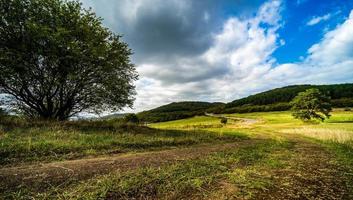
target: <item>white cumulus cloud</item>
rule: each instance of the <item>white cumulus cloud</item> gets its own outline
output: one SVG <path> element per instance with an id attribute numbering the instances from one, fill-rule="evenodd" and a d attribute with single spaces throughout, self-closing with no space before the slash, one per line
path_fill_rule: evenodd
<path id="1" fill-rule="evenodd" d="M 232 16 L 219 23 L 213 22 L 215 13 L 209 11 L 207 6 L 196 15 L 191 12 L 194 6 L 185 1 L 168 1 L 167 6 L 163 6 L 162 2 L 156 6 L 148 6 L 150 1 L 124 1 L 122 8 L 132 11 L 117 13 L 123 21 L 118 22 L 119 27 L 125 27 L 127 35 L 135 43 L 136 54 L 144 52 L 136 64 L 140 77 L 136 84 L 137 88 L 137 93 L 134 112 L 153 108 L 170 102 L 190 100 L 207 101 L 219 101 L 226 102 L 258 92 L 291 84 L 323 84 L 349 82 L 353 82 L 353 11 L 345 21 L 332 30 L 328 30 L 320 41 L 309 48 L 307 54 L 302 56 L 299 62 L 278 64 L 272 53 L 279 47 L 286 43 L 277 32 L 284 24 L 281 14 L 283 7 L 281 0 L 271 0 L 261 5 L 255 14 L 236 17 Z M 313 25 L 330 18 L 330 14 L 324 16 L 312 18 L 307 25 Z M 134 31 L 138 33 L 128 35 Z M 194 26 L 198 27 L 195 33 Z M 202 1 L 194 1 L 200 3 L 200 8 Z M 112 18 L 108 24 L 113 23 Z M 217 28 L 212 26 L 217 23 Z M 173 31 L 178 26 L 177 30 Z"/>
<path id="2" fill-rule="evenodd" d="M 300 62 L 294 63 L 277 64 L 272 54 L 283 42 L 277 32 L 281 25 L 281 6 L 280 1 L 271 1 L 262 6 L 256 16 L 248 19 L 230 18 L 225 22 L 221 31 L 214 35 L 212 46 L 199 57 L 183 60 L 180 67 L 175 66 L 167 70 L 170 74 L 174 72 L 186 77 L 191 76 L 188 82 L 163 85 L 164 80 L 152 79 L 155 82 L 151 85 L 141 84 L 139 88 L 140 94 L 137 101 L 137 107 L 149 108 L 174 101 L 189 100 L 228 101 L 254 93 L 277 87 L 293 84 L 319 84 L 353 82 L 353 36 L 353 11 L 345 22 L 325 34 L 321 41 L 309 48 L 308 53 Z M 213 70 L 225 72 L 214 76 L 206 76 L 195 81 L 193 77 L 203 73 L 207 73 Z M 152 67 L 145 67 L 150 70 L 149 74 L 163 72 L 161 65 Z M 143 99 L 153 101 L 142 106 Z M 274 17 L 265 17 L 267 12 Z M 187 67 L 183 67 L 182 63 L 188 63 Z"/>
<path id="3" fill-rule="evenodd" d="M 332 16 L 330 13 L 322 16 L 315 16 L 310 19 L 306 24 L 309 26 L 312 26 L 317 24 L 321 22 L 329 20 Z"/>

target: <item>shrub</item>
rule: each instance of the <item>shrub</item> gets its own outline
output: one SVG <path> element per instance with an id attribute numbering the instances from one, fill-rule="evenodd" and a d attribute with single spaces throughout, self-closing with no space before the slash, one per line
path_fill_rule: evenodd
<path id="1" fill-rule="evenodd" d="M 124 117 L 124 122 L 128 123 L 132 123 L 136 124 L 139 123 L 140 120 L 139 119 L 137 115 L 135 114 L 129 114 Z"/>
<path id="2" fill-rule="evenodd" d="M 0 117 L 6 115 L 6 113 L 1 107 L 0 110 Z"/>
<path id="3" fill-rule="evenodd" d="M 221 123 L 225 125 L 226 125 L 228 120 L 226 120 L 228 119 L 224 117 L 222 118 L 221 119 Z"/>

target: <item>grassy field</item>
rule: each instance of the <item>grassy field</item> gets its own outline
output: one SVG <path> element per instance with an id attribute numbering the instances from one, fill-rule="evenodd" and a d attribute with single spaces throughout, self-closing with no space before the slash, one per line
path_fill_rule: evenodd
<path id="1" fill-rule="evenodd" d="M 31 180 L 23 179 L 15 187 L 0 183 L 0 192 L 5 199 L 26 199 L 30 198 L 41 199 L 208 199 L 353 199 L 353 112 L 335 110 L 328 121 L 305 123 L 293 119 L 289 112 L 252 113 L 244 114 L 228 114 L 228 125 L 222 125 L 218 117 L 200 116 L 181 120 L 151 124 L 147 127 L 106 127 L 93 129 L 74 126 L 34 127 L 2 128 L 1 153 L 6 156 L 3 163 L 22 167 L 19 171 L 10 167 L 0 170 L 0 177 L 11 179 L 10 173 L 15 173 Z M 112 159 L 115 152 L 143 152 L 130 154 L 107 161 L 111 167 L 100 164 L 95 165 L 94 173 L 89 171 L 83 176 L 83 170 L 91 170 L 88 163 L 101 162 L 94 159 L 97 155 L 109 155 L 106 159 Z M 33 170 L 35 166 L 27 167 L 29 161 L 48 162 L 48 168 Z M 79 158 L 86 158 L 90 156 L 89 162 L 84 160 L 57 163 L 51 164 L 50 160 L 61 160 Z M 50 167 L 58 165 L 63 168 L 61 176 L 70 178 L 61 179 Z M 36 182 L 37 178 L 31 178 L 35 170 L 37 174 L 46 173 L 49 178 Z M 86 168 L 76 164 L 83 161 Z M 113 163 L 121 160 L 122 165 Z M 41 154 L 32 152 L 47 152 Z"/>
<path id="2" fill-rule="evenodd" d="M 159 130 L 146 127 L 133 125 L 125 126 L 117 125 L 113 123 L 109 125 L 97 126 L 92 121 L 92 126 L 88 123 L 82 123 L 78 122 L 69 124 L 41 124 L 15 127 L 11 127 L 4 125 L 0 127 L 0 165 L 9 164 L 17 164 L 20 162 L 37 162 L 73 159 L 87 156 L 91 156 L 131 152 L 163 149 L 167 148 L 187 146 L 205 143 L 213 143 L 232 142 L 237 140 L 241 135 L 220 135 L 209 133 L 205 131 L 165 130 Z"/>
<path id="3" fill-rule="evenodd" d="M 230 117 L 234 116 L 246 118 L 260 119 L 260 123 L 258 123 L 251 128 L 256 129 L 260 129 L 263 131 L 274 132 L 280 132 L 290 134 L 298 134 L 309 137 L 325 141 L 332 142 L 342 143 L 352 145 L 353 137 L 353 112 L 340 110 L 335 110 L 330 118 L 324 122 L 317 122 L 319 121 L 309 122 L 305 123 L 298 120 L 294 120 L 290 113 L 291 112 L 281 112 L 259 113 L 238 114 L 234 115 L 226 115 Z"/>

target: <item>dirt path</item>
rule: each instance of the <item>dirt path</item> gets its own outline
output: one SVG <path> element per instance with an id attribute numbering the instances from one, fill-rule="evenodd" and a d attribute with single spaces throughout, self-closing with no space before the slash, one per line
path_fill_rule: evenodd
<path id="1" fill-rule="evenodd" d="M 181 148 L 161 151 L 109 156 L 94 158 L 74 160 L 41 164 L 1 168 L 0 171 L 0 194 L 5 191 L 15 190 L 22 186 L 33 189 L 35 191 L 44 191 L 49 187 L 68 186 L 72 183 L 115 171 L 115 170 L 126 171 L 148 166 L 157 167 L 177 162 L 205 157 L 215 152 L 230 150 L 234 148 L 241 148 L 248 147 L 263 142 L 263 139 L 249 139 L 232 143 L 211 145 L 207 144 L 185 148 Z M 282 168 L 278 168 L 271 170 L 264 168 L 265 172 L 258 171 L 269 177 L 273 184 L 265 190 L 259 190 L 255 192 L 254 199 L 353 199 L 346 186 L 349 181 L 342 175 L 345 170 L 337 162 L 334 154 L 322 146 L 294 134 L 285 134 L 277 133 L 294 145 L 289 149 L 281 149 L 278 153 L 278 157 L 281 162 L 288 163 Z M 217 193 L 217 199 L 223 199 L 219 194 L 223 194 L 226 200 L 233 195 L 231 193 L 228 195 L 226 190 L 221 189 L 220 193 Z M 257 120 L 240 118 L 242 123 L 257 123 Z M 263 135 L 264 139 L 269 139 L 264 132 Z"/>
<path id="2" fill-rule="evenodd" d="M 157 167 L 169 163 L 198 158 L 209 155 L 214 152 L 222 151 L 243 146 L 254 144 L 260 140 L 244 140 L 234 143 L 210 145 L 211 144 L 187 148 L 150 152 L 121 155 L 122 154 L 95 158 L 74 160 L 41 164 L 19 166 L 17 167 L 9 167 L 0 169 L 0 190 L 15 188 L 20 185 L 36 187 L 37 184 L 42 190 L 48 187 L 64 184 L 68 181 L 81 180 L 108 173 L 114 170 L 129 170 L 149 166 Z"/>

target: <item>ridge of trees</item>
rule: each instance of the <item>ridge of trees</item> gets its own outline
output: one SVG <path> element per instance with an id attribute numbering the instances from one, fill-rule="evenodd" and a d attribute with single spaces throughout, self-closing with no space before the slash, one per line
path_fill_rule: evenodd
<path id="1" fill-rule="evenodd" d="M 139 113 L 138 116 L 141 121 L 150 122 L 158 122 L 174 120 L 192 117 L 198 115 L 202 115 L 206 112 L 211 113 L 242 113 L 257 112 L 280 111 L 288 110 L 292 108 L 290 101 L 301 92 L 303 92 L 311 88 L 315 88 L 320 90 L 324 94 L 331 98 L 331 103 L 333 107 L 353 107 L 353 84 L 349 83 L 344 84 L 322 85 L 294 85 L 273 89 L 236 100 L 226 104 L 225 103 L 193 102 L 176 102 L 161 106 L 157 108 Z"/>

